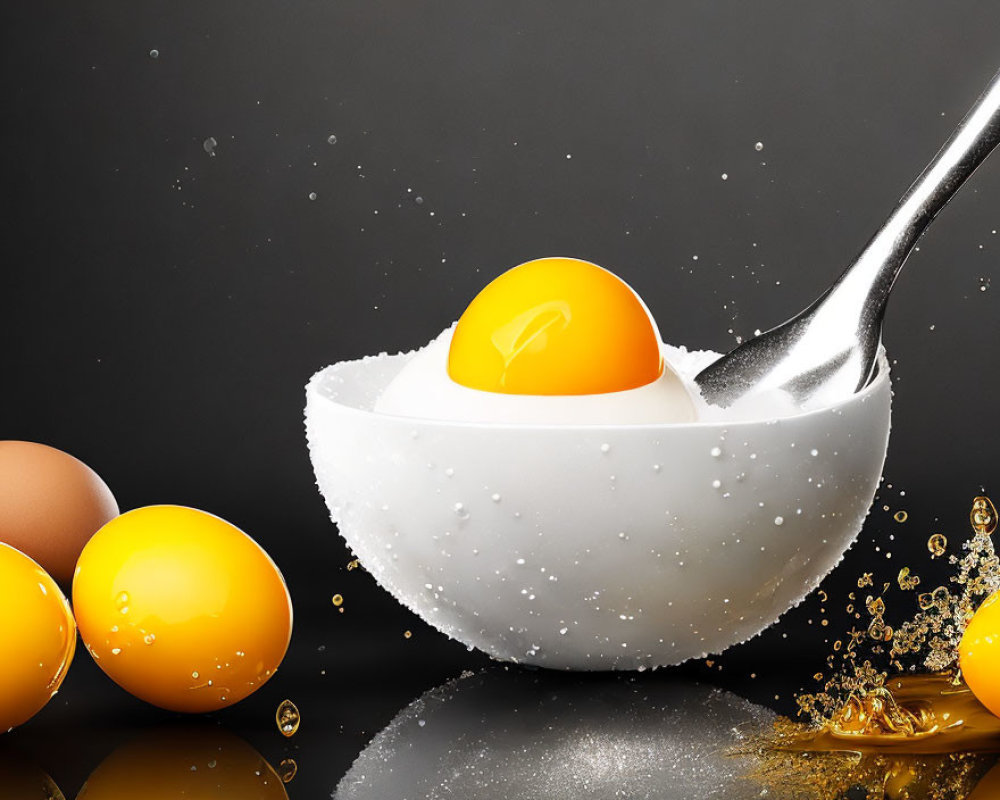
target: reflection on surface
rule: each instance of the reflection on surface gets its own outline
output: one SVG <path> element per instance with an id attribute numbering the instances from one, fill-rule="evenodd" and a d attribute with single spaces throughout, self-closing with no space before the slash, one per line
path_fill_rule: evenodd
<path id="1" fill-rule="evenodd" d="M 52 779 L 29 760 L 18 753 L 4 746 L 0 746 L 0 800 L 64 800 L 64 796 Z"/>
<path id="2" fill-rule="evenodd" d="M 1000 762 L 991 768 L 976 785 L 972 793 L 968 795 L 968 800 L 995 800 L 1000 797 Z"/>
<path id="3" fill-rule="evenodd" d="M 768 797 L 781 796 L 782 792 L 799 800 L 829 800 L 843 798 L 885 798 L 889 800 L 978 800 L 999 798 L 998 774 L 986 773 L 996 761 L 996 754 L 963 752 L 926 754 L 842 750 L 814 752 L 766 750 L 758 752 L 760 761 L 751 774 L 768 790 Z"/>
<path id="4" fill-rule="evenodd" d="M 117 748 L 92 773 L 77 796 L 77 800 L 175 800 L 186 797 L 196 798 L 209 797 L 225 800 L 288 800 L 283 784 L 267 761 L 244 740 L 219 727 L 207 725 L 174 727 L 148 732 Z"/>
<path id="5" fill-rule="evenodd" d="M 402 800 L 406 798 L 484 798 L 570 800 L 617 797 L 642 798 L 759 798 L 762 786 L 742 777 L 749 769 L 745 760 L 725 754 L 729 748 L 771 726 L 773 713 L 724 691 L 655 675 L 638 676 L 576 675 L 497 669 L 458 679 L 428 692 L 406 707 L 364 750 L 338 786 L 334 800 Z"/>

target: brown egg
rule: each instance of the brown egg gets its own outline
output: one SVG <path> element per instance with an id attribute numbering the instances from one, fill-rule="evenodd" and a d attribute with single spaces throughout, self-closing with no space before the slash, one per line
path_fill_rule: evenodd
<path id="1" fill-rule="evenodd" d="M 120 512 L 115 499 L 107 485 L 90 467 L 67 453 L 45 445 L 22 441 L 0 440 L 0 540 L 20 550 L 32 558 L 60 583 L 71 584 L 76 562 L 85 544 L 96 531 Z"/>

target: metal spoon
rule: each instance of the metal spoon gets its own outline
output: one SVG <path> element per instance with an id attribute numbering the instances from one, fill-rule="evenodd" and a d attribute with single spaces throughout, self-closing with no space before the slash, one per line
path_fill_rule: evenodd
<path id="1" fill-rule="evenodd" d="M 786 390 L 799 402 L 815 406 L 841 400 L 867 385 L 875 376 L 885 308 L 896 277 L 919 237 L 951 198 L 1000 141 L 1000 75 L 999 71 L 949 139 L 903 196 L 890 216 L 833 286 L 796 317 L 740 345 L 702 371 L 695 379 L 705 399 L 724 408 L 743 397 L 776 387 Z"/>

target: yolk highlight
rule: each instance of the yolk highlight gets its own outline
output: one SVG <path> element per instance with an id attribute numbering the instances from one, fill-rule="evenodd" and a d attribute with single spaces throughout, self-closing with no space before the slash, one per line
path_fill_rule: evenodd
<path id="1" fill-rule="evenodd" d="M 588 262 L 570 258 L 544 258 L 525 263 L 500 275 L 477 295 L 457 323 L 450 348 L 448 370 L 453 381 L 473 389 L 512 394 L 553 395 L 595 394 L 633 389 L 658 379 L 663 369 L 658 333 L 647 310 L 632 288 L 612 273 Z"/>

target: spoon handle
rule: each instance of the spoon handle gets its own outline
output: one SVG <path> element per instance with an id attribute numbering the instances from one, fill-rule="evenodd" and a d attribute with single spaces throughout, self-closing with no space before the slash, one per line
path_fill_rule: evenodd
<path id="1" fill-rule="evenodd" d="M 821 303 L 825 306 L 838 306 L 836 313 L 844 313 L 844 304 L 853 306 L 861 321 L 862 328 L 881 324 L 889 293 L 902 265 L 922 233 L 963 184 L 1000 142 L 1000 72 L 996 73 L 982 94 L 939 151 L 905 193 L 882 227 L 872 238 L 855 261 L 840 277 Z"/>

